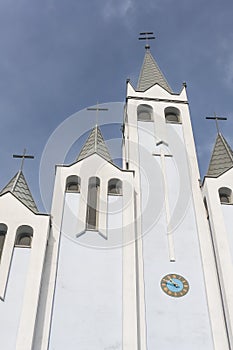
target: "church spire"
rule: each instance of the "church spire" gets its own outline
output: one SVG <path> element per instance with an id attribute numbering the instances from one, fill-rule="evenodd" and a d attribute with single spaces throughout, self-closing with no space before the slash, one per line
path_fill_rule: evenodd
<path id="1" fill-rule="evenodd" d="M 3 189 L 0 193 L 0 195 L 4 194 L 5 193 L 10 192 L 15 195 L 18 199 L 30 209 L 34 212 L 38 212 L 38 210 L 27 183 L 22 171 L 25 159 L 34 159 L 34 156 L 26 154 L 26 149 L 24 149 L 23 154 L 13 154 L 13 158 L 20 158 L 21 162 L 20 169 L 16 174 Z"/>
<path id="2" fill-rule="evenodd" d="M 98 126 L 96 125 L 92 130 L 88 138 L 80 152 L 79 157 L 78 155 L 77 161 L 79 161 L 95 153 L 99 155 L 108 161 L 113 162 L 101 132 Z"/>
<path id="3" fill-rule="evenodd" d="M 9 182 L 3 189 L 0 194 L 1 195 L 5 193 L 10 192 L 15 195 L 18 199 L 30 209 L 34 212 L 38 212 L 38 210 L 27 183 L 22 171 L 23 170 L 19 170 L 19 171 Z"/>
<path id="4" fill-rule="evenodd" d="M 144 91 L 156 84 L 160 85 L 162 87 L 166 90 L 172 93 L 172 90 L 169 85 L 159 67 L 151 54 L 149 45 L 146 45 L 146 50 L 143 63 L 142 65 L 140 74 L 137 86 L 137 90 L 142 91 Z"/>
<path id="5" fill-rule="evenodd" d="M 213 177 L 217 177 L 219 176 L 228 170 L 233 167 L 233 152 L 231 148 L 223 136 L 220 132 L 218 132 L 214 147 L 211 158 L 208 170 L 206 176 Z"/>

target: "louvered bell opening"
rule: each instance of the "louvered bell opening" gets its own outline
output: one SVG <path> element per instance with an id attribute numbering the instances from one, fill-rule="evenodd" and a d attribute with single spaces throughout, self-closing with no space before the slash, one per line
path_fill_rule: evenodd
<path id="1" fill-rule="evenodd" d="M 8 229 L 6 225 L 2 223 L 0 223 L 0 260 L 2 255 L 5 239 L 7 231 L 7 229 Z"/>
<path id="2" fill-rule="evenodd" d="M 80 191 L 80 185 L 81 181 L 79 176 L 73 175 L 72 175 L 68 177 L 66 181 L 66 192 L 74 192 L 79 193 Z"/>
<path id="3" fill-rule="evenodd" d="M 139 105 L 137 109 L 137 117 L 138 121 L 148 122 L 149 121 L 153 121 L 153 110 L 151 106 L 143 104 L 144 105 Z"/>
<path id="4" fill-rule="evenodd" d="M 180 123 L 180 112 L 177 108 L 173 107 L 167 107 L 165 110 L 165 119 L 167 123 Z"/>
<path id="5" fill-rule="evenodd" d="M 31 247 L 31 243 L 32 237 L 28 234 L 21 234 L 16 243 L 17 246 L 30 247 Z"/>
<path id="6" fill-rule="evenodd" d="M 32 243 L 33 231 L 32 227 L 26 225 L 22 225 L 17 229 L 15 242 L 15 246 L 18 247 L 30 248 Z"/>
<path id="7" fill-rule="evenodd" d="M 230 203 L 229 195 L 228 197 L 226 194 L 222 194 L 221 196 L 220 194 L 220 202 L 223 203 Z"/>
<path id="8" fill-rule="evenodd" d="M 109 179 L 108 186 L 108 195 L 122 195 L 122 181 L 118 179 L 111 179 L 110 181 Z"/>
<path id="9" fill-rule="evenodd" d="M 224 187 L 223 187 L 219 189 L 219 196 L 221 204 L 231 204 L 232 202 L 232 193 L 231 189 Z"/>
<path id="10" fill-rule="evenodd" d="M 81 191 L 79 189 L 79 184 L 71 182 L 72 183 L 68 183 L 66 189 L 67 191 L 72 192 L 77 192 Z"/>

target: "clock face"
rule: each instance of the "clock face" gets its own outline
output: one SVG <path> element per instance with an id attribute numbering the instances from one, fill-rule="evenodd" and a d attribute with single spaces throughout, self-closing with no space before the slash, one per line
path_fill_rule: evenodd
<path id="1" fill-rule="evenodd" d="M 189 284 L 187 280 L 183 277 L 180 275 L 176 274 L 172 273 L 174 274 L 169 274 L 163 277 L 161 281 L 161 287 L 163 291 L 167 294 L 172 297 L 181 297 L 187 294 L 189 290 Z"/>

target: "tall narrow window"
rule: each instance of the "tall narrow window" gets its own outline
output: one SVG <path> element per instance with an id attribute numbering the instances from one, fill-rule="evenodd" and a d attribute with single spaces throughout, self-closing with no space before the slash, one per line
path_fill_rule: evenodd
<path id="1" fill-rule="evenodd" d="M 180 113 L 179 109 L 178 109 L 174 107 L 166 107 L 164 113 L 165 111 L 165 119 L 167 123 L 179 123 L 181 122 Z"/>
<path id="2" fill-rule="evenodd" d="M 80 187 L 81 181 L 80 177 L 75 175 L 72 175 L 68 177 L 66 181 L 66 192 L 75 192 L 79 193 L 80 191 Z"/>
<path id="3" fill-rule="evenodd" d="M 18 227 L 16 234 L 15 245 L 17 247 L 24 247 L 29 248 L 31 247 L 32 237 L 33 235 L 33 231 L 32 227 L 25 225 L 21 225 L 23 226 Z"/>
<path id="4" fill-rule="evenodd" d="M 112 179 L 110 179 L 108 183 L 108 195 L 122 195 L 122 181 L 118 179 L 114 178 Z"/>
<path id="5" fill-rule="evenodd" d="M 5 224 L 1 223 L 0 224 L 0 260 L 1 258 L 4 246 L 5 238 L 7 231 L 7 226 Z"/>
<path id="6" fill-rule="evenodd" d="M 231 204 L 232 202 L 232 193 L 231 189 L 230 189 L 226 187 L 221 187 L 219 190 L 219 196 L 221 204 Z"/>
<path id="7" fill-rule="evenodd" d="M 146 122 L 151 121 L 153 121 L 153 108 L 151 106 L 144 104 L 142 104 L 138 106 L 137 111 L 137 120 L 140 121 Z"/>
<path id="8" fill-rule="evenodd" d="M 98 226 L 98 215 L 99 197 L 100 179 L 96 177 L 92 177 L 89 179 L 88 190 L 87 210 L 86 219 L 86 228 L 90 230 L 96 230 Z"/>

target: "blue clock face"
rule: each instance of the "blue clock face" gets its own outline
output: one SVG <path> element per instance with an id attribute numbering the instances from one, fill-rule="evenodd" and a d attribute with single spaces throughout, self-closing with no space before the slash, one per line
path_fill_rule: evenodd
<path id="1" fill-rule="evenodd" d="M 165 276 L 164 276 L 161 281 L 161 287 L 164 292 L 170 296 L 175 297 L 179 297 L 183 296 L 188 293 L 189 289 L 189 285 L 187 280 L 183 277 L 177 274 L 169 274 Z"/>

